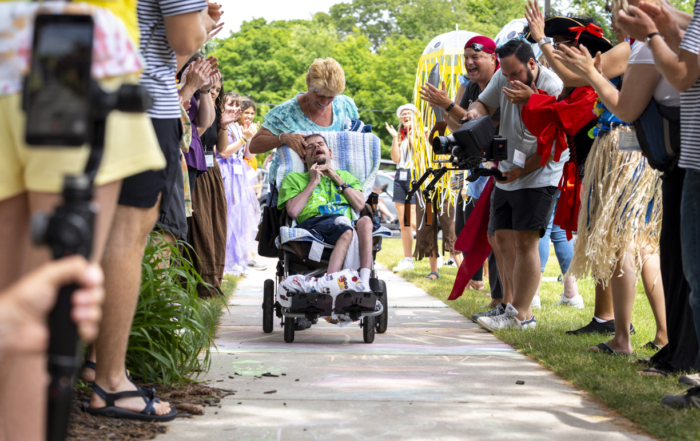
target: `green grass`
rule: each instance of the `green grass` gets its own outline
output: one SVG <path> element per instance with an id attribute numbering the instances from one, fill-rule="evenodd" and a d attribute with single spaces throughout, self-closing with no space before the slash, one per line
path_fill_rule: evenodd
<path id="1" fill-rule="evenodd" d="M 580 280 L 577 286 L 586 303 L 586 308 L 581 310 L 554 306 L 563 291 L 563 284 L 559 282 L 543 282 L 540 290 L 542 310 L 536 311 L 537 329 L 526 331 L 501 331 L 494 334 L 499 338 L 554 372 L 592 395 L 630 419 L 642 429 L 661 440 L 700 440 L 700 410 L 673 410 L 661 405 L 661 399 L 664 395 L 685 393 L 686 388 L 678 384 L 678 374 L 667 377 L 642 377 L 636 372 L 644 368 L 632 363 L 636 360 L 654 355 L 651 351 L 636 349 L 655 337 L 655 322 L 641 282 L 637 286 L 637 293 L 632 320 L 637 332 L 632 338 L 632 345 L 635 350 L 635 357 L 616 357 L 605 354 L 590 353 L 585 349 L 608 339 L 602 336 L 567 336 L 564 331 L 575 329 L 588 323 L 593 315 L 594 297 L 594 286 L 590 280 Z M 450 294 L 457 270 L 453 268 L 444 267 L 440 269 L 441 278 L 435 282 L 424 278 L 430 271 L 427 259 L 415 263 L 415 270 L 400 272 L 402 276 L 438 299 L 445 301 Z M 482 311 L 491 299 L 476 291 L 466 291 L 458 300 L 445 303 L 468 318 L 473 314 Z M 400 240 L 384 240 L 377 260 L 386 267 L 392 268 L 403 256 Z M 557 260 L 552 250 L 545 272 L 546 277 L 556 276 L 560 273 Z"/>
<path id="2" fill-rule="evenodd" d="M 219 321 L 225 310 L 228 310 L 228 301 L 234 292 L 240 277 L 231 275 L 225 275 L 224 280 L 221 286 L 221 290 L 224 295 L 223 299 L 219 297 L 214 297 L 202 300 L 215 307 L 208 309 L 208 314 L 204 317 L 207 324 L 214 323 L 218 328 Z"/>

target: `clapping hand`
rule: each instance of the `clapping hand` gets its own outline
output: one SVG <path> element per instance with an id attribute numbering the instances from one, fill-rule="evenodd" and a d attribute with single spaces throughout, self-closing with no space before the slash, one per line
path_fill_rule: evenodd
<path id="1" fill-rule="evenodd" d="M 222 116 L 221 123 L 222 127 L 227 126 L 231 124 L 239 119 L 241 114 L 241 108 L 237 106 L 226 106 Z"/>
<path id="2" fill-rule="evenodd" d="M 243 134 L 248 140 L 252 139 L 252 137 L 256 134 L 258 129 L 258 125 L 257 124 L 250 121 L 246 121 L 242 128 Z"/>
<path id="3" fill-rule="evenodd" d="M 671 46 L 679 45 L 685 33 L 680 28 L 676 19 L 672 11 L 672 6 L 667 4 L 660 6 L 644 1 L 639 3 L 639 8 L 648 15 L 664 38 Z"/>
<path id="4" fill-rule="evenodd" d="M 528 22 L 531 35 L 534 41 L 538 42 L 545 37 L 544 28 L 544 19 L 541 11 L 537 3 L 532 1 L 533 0 L 528 0 L 528 5 L 526 6 L 526 10 L 525 17 Z"/>
<path id="5" fill-rule="evenodd" d="M 398 137 L 398 133 L 395 128 L 391 125 L 390 125 L 387 123 L 389 122 L 385 123 L 386 127 L 386 129 L 393 138 L 397 138 Z"/>
<path id="6" fill-rule="evenodd" d="M 588 79 L 597 71 L 594 60 L 586 47 L 582 45 L 579 45 L 580 49 L 576 48 L 570 48 L 565 45 L 560 45 L 558 49 L 554 51 L 555 58 L 565 64 L 566 67 L 578 75 Z"/>
<path id="7" fill-rule="evenodd" d="M 640 9 L 630 4 L 628 13 L 623 10 L 619 10 L 619 15 L 617 20 L 617 24 L 628 33 L 630 37 L 643 42 L 649 34 L 657 32 L 656 26 L 653 20 L 645 13 Z"/>
<path id="8" fill-rule="evenodd" d="M 421 97 L 424 101 L 428 102 L 432 108 L 445 108 L 449 106 L 452 102 L 447 93 L 445 88 L 445 84 L 443 81 L 441 90 L 431 84 L 427 83 L 421 87 L 420 93 Z"/>

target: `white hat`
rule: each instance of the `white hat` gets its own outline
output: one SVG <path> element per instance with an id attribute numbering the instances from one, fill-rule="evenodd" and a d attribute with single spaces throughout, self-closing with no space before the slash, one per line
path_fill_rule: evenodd
<path id="1" fill-rule="evenodd" d="M 397 109 L 396 114 L 398 118 L 401 118 L 401 115 L 402 111 L 407 109 L 411 110 L 414 114 L 417 113 L 417 109 L 415 105 L 411 104 L 404 104 Z"/>

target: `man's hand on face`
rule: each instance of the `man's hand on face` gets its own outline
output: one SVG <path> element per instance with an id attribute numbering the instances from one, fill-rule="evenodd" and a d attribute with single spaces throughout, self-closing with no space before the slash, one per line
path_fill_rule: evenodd
<path id="1" fill-rule="evenodd" d="M 527 104 L 531 95 L 536 92 L 536 88 L 534 88 L 534 84 L 528 87 L 519 81 L 518 80 L 510 82 L 511 89 L 504 87 L 503 90 L 504 94 L 508 100 L 512 103 L 523 106 Z"/>
<path id="2" fill-rule="evenodd" d="M 507 179 L 502 181 L 495 181 L 501 184 L 506 184 L 512 182 L 516 180 L 522 176 L 524 172 L 523 168 L 518 166 L 514 166 L 510 170 L 502 172 L 502 175 Z"/>
<path id="3" fill-rule="evenodd" d="M 432 85 L 427 83 L 421 87 L 420 93 L 421 97 L 424 101 L 428 102 L 431 107 L 436 108 L 447 108 L 452 102 L 447 93 L 445 87 L 445 83 L 443 82 L 441 90 Z"/>

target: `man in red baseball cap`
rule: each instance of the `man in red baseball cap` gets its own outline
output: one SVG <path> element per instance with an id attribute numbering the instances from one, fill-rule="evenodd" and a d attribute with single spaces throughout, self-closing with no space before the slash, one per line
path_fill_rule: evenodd
<path id="1" fill-rule="evenodd" d="M 423 100 L 429 103 L 431 107 L 439 107 L 445 110 L 449 129 L 453 131 L 460 127 L 459 120 L 465 117 L 470 104 L 478 99 L 479 95 L 484 89 L 499 67 L 499 62 L 495 53 L 496 45 L 492 39 L 482 36 L 474 36 L 466 43 L 464 51 L 465 61 L 465 66 L 470 81 L 467 85 L 459 105 L 453 102 L 444 89 L 439 89 L 429 84 L 422 86 L 420 93 Z M 500 120 L 498 112 L 492 118 L 496 123 Z"/>

